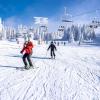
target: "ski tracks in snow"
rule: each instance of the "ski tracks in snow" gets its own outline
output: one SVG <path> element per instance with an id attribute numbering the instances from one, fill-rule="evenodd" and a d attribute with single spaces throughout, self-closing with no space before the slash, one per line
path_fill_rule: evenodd
<path id="1" fill-rule="evenodd" d="M 67 73 L 65 74 L 67 74 L 65 78 L 66 79 L 69 81 L 69 82 L 66 87 L 68 86 L 69 88 L 65 90 L 70 92 L 65 94 L 69 94 L 65 97 L 63 96 L 64 98 L 61 100 L 75 100 L 73 99 L 78 100 L 84 100 L 84 96 L 86 99 L 87 100 L 99 100 L 100 96 L 100 84 L 97 80 L 96 74 L 93 71 L 95 70 L 91 69 L 91 65 L 90 67 L 91 64 L 93 67 L 93 65 L 86 61 L 82 61 L 81 59 L 77 58 L 77 56 L 75 53 L 76 56 L 75 56 L 71 58 L 65 57 L 65 59 L 60 59 L 59 61 L 66 64 L 65 72 L 66 71 Z M 75 86 L 76 88 L 74 89 L 74 85 L 76 85 L 72 83 L 74 82 L 74 83 L 78 84 Z M 60 53 L 58 54 L 61 56 L 64 56 L 60 54 L 62 53 Z M 69 79 L 67 79 L 68 75 L 69 77 Z M 71 88 L 73 88 L 72 92 L 71 89 Z M 71 92 L 72 94 L 71 96 L 70 94 Z M 83 92 L 86 91 L 86 93 Z M 95 68 L 95 63 L 94 65 Z M 65 83 L 64 86 L 66 85 Z"/>
<path id="2" fill-rule="evenodd" d="M 87 56 L 85 54 L 84 58 L 77 53 L 78 52 L 71 49 L 68 51 L 73 53 L 72 54 L 66 53 L 66 51 L 61 48 L 62 50 L 56 55 L 58 55 L 55 60 L 49 59 L 43 59 L 43 57 L 38 58 L 40 57 L 33 58 L 35 63 L 36 67 L 40 67 L 39 68 L 23 71 L 11 69 L 7 69 L 3 70 L 3 68 L 1 73 L 0 71 L 0 100 L 84 100 L 84 98 L 87 100 L 99 100 L 100 96 L 100 79 L 97 77 L 100 77 L 100 74 L 98 70 L 95 70 L 96 65 L 95 67 L 95 62 L 91 64 L 89 63 L 92 63 L 88 61 L 92 60 L 91 57 L 93 55 L 88 56 L 88 57 L 89 58 L 85 59 Z M 94 66 L 94 68 L 91 69 L 91 66 Z M 42 53 L 42 51 L 40 55 L 44 55 Z M 37 53 L 38 55 L 38 50 Z M 2 75 L 4 74 L 5 76 Z"/>

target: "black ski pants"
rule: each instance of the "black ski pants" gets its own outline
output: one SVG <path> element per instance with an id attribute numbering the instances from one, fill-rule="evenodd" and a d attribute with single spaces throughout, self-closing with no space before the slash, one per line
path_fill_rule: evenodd
<path id="1" fill-rule="evenodd" d="M 53 58 L 54 57 L 55 59 L 55 54 L 54 50 L 51 50 L 51 58 Z"/>
<path id="2" fill-rule="evenodd" d="M 31 66 L 33 66 L 32 62 L 30 56 L 31 58 L 31 54 L 29 54 L 25 53 L 23 56 L 23 61 L 25 66 L 29 65 L 27 64 L 27 60 L 29 64 Z"/>

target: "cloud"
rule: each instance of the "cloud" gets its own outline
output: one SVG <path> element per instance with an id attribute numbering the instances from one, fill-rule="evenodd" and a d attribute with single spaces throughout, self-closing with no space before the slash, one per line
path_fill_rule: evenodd
<path id="1" fill-rule="evenodd" d="M 20 20 L 17 16 L 14 16 L 10 17 L 4 20 L 4 22 L 6 26 L 15 27 L 19 24 L 20 24 Z"/>

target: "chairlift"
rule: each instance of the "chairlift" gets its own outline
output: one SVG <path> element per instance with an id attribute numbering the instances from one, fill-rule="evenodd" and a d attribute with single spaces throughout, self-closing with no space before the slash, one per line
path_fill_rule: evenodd
<path id="1" fill-rule="evenodd" d="M 64 31 L 64 29 L 58 29 L 58 31 Z"/>
<path id="2" fill-rule="evenodd" d="M 58 31 L 64 31 L 65 26 L 59 26 Z"/>
<path id="3" fill-rule="evenodd" d="M 40 27 L 45 27 L 43 28 L 47 27 L 45 25 L 41 25 Z"/>
<path id="4" fill-rule="evenodd" d="M 89 25 L 90 28 L 98 28 L 98 26 L 96 25 Z"/>
<path id="5" fill-rule="evenodd" d="M 63 19 L 62 22 L 72 22 L 74 21 Z"/>

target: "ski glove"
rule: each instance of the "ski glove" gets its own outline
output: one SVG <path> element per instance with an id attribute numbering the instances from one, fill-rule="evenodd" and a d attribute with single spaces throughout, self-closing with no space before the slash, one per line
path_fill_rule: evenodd
<path id="1" fill-rule="evenodd" d="M 22 51 L 19 52 L 22 54 Z"/>

